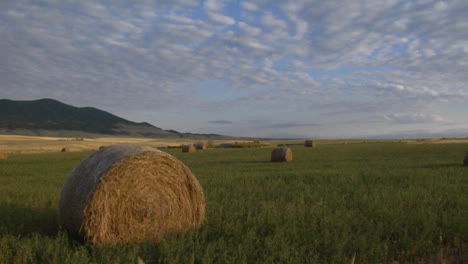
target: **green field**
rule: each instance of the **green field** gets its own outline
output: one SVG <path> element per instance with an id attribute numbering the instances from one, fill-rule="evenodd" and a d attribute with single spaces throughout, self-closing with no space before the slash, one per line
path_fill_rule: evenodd
<path id="1" fill-rule="evenodd" d="M 178 237 L 169 237 L 158 245 L 148 243 L 115 248 L 84 245 L 70 239 L 58 227 L 56 215 L 60 190 L 66 176 L 89 152 L 10 155 L 7 160 L 0 160 L 0 263 L 464 263 L 468 263 L 468 167 L 462 166 L 464 154 L 468 149 L 468 144 L 401 144 L 397 143 L 335 144 L 329 142 L 320 146 L 320 140 L 317 148 L 291 147 L 295 158 L 291 163 L 269 163 L 271 148 L 223 149 L 211 149 L 195 153 L 183 153 L 178 149 L 163 149 L 185 163 L 195 174 L 204 188 L 207 204 L 206 223 L 200 230 Z"/>

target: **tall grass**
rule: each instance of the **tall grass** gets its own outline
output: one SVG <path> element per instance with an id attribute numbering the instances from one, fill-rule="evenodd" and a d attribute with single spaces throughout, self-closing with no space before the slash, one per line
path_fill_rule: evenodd
<path id="1" fill-rule="evenodd" d="M 319 145 L 315 148 L 293 147 L 294 159 L 291 163 L 269 163 L 272 148 L 224 149 L 211 149 L 189 154 L 173 149 L 164 150 L 178 158 L 191 168 L 203 186 L 207 202 L 207 222 L 200 230 L 177 237 L 170 237 L 158 246 L 150 243 L 114 248 L 83 245 L 70 239 L 57 226 L 56 211 L 60 189 L 66 174 L 91 152 L 23 155 L 11 155 L 8 160 L 0 161 L 0 263 L 137 263 L 139 259 L 146 263 L 353 263 L 391 263 L 395 261 L 402 263 L 460 263 L 467 260 L 468 220 L 468 168 L 461 165 L 468 144 L 432 144 L 411 145 L 394 143 L 342 144 Z"/>

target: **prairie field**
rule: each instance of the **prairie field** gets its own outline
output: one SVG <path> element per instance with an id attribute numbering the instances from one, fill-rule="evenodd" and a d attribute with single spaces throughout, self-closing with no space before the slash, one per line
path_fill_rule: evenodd
<path id="1" fill-rule="evenodd" d="M 203 187 L 206 199 L 206 222 L 200 229 L 177 237 L 169 236 L 160 244 L 146 243 L 116 247 L 82 244 L 72 239 L 58 226 L 57 211 L 60 191 L 66 176 L 82 159 L 91 154 L 92 150 L 58 153 L 60 143 L 53 139 L 50 147 L 42 141 L 36 146 L 58 151 L 42 153 L 28 153 L 26 143 L 23 150 L 18 140 L 10 144 L 4 139 L 0 145 L 13 149 L 6 160 L 0 160 L 0 263 L 468 263 L 468 166 L 463 166 L 463 159 L 468 147 L 468 142 L 428 144 L 405 144 L 399 141 L 372 141 L 354 140 L 348 141 L 318 140 L 316 148 L 306 148 L 299 145 L 291 146 L 294 161 L 287 163 L 270 163 L 271 150 L 280 141 L 270 142 L 270 147 L 256 148 L 211 148 L 193 153 L 182 153 L 179 148 L 161 148 L 186 164 L 196 176 Z"/>

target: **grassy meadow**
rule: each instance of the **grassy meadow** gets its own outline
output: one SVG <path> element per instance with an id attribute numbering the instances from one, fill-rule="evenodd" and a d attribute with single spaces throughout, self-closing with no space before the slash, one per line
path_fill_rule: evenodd
<path id="1" fill-rule="evenodd" d="M 197 177 L 203 187 L 206 198 L 206 222 L 201 229 L 178 237 L 169 237 L 159 245 L 149 243 L 112 248 L 82 244 L 70 239 L 58 226 L 56 217 L 60 191 L 66 175 L 91 151 L 64 153 L 10 154 L 7 160 L 0 160 L 0 263 L 468 263 L 468 167 L 461 166 L 468 144 L 406 144 L 395 142 L 372 142 L 354 141 L 350 144 L 319 140 L 316 148 L 292 146 L 294 160 L 290 163 L 269 163 L 272 148 L 210 149 L 193 153 L 182 153 L 180 149 L 163 149 L 185 163 Z"/>

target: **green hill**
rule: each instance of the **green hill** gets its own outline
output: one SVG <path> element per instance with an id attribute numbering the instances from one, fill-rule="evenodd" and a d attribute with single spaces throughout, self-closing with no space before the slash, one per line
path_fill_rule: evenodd
<path id="1" fill-rule="evenodd" d="M 17 101 L 5 99 L 0 99 L 0 132 L 6 134 L 38 135 L 43 136 L 52 135 L 59 136 L 62 134 L 67 136 L 89 134 L 102 134 L 120 136 L 145 137 L 187 137 L 191 136 L 200 137 L 216 137 L 219 135 L 202 135 L 182 133 L 172 130 L 164 130 L 145 122 L 141 123 L 133 122 L 96 108 L 90 107 L 76 107 L 62 103 L 52 99 L 44 99 L 29 101 Z"/>

